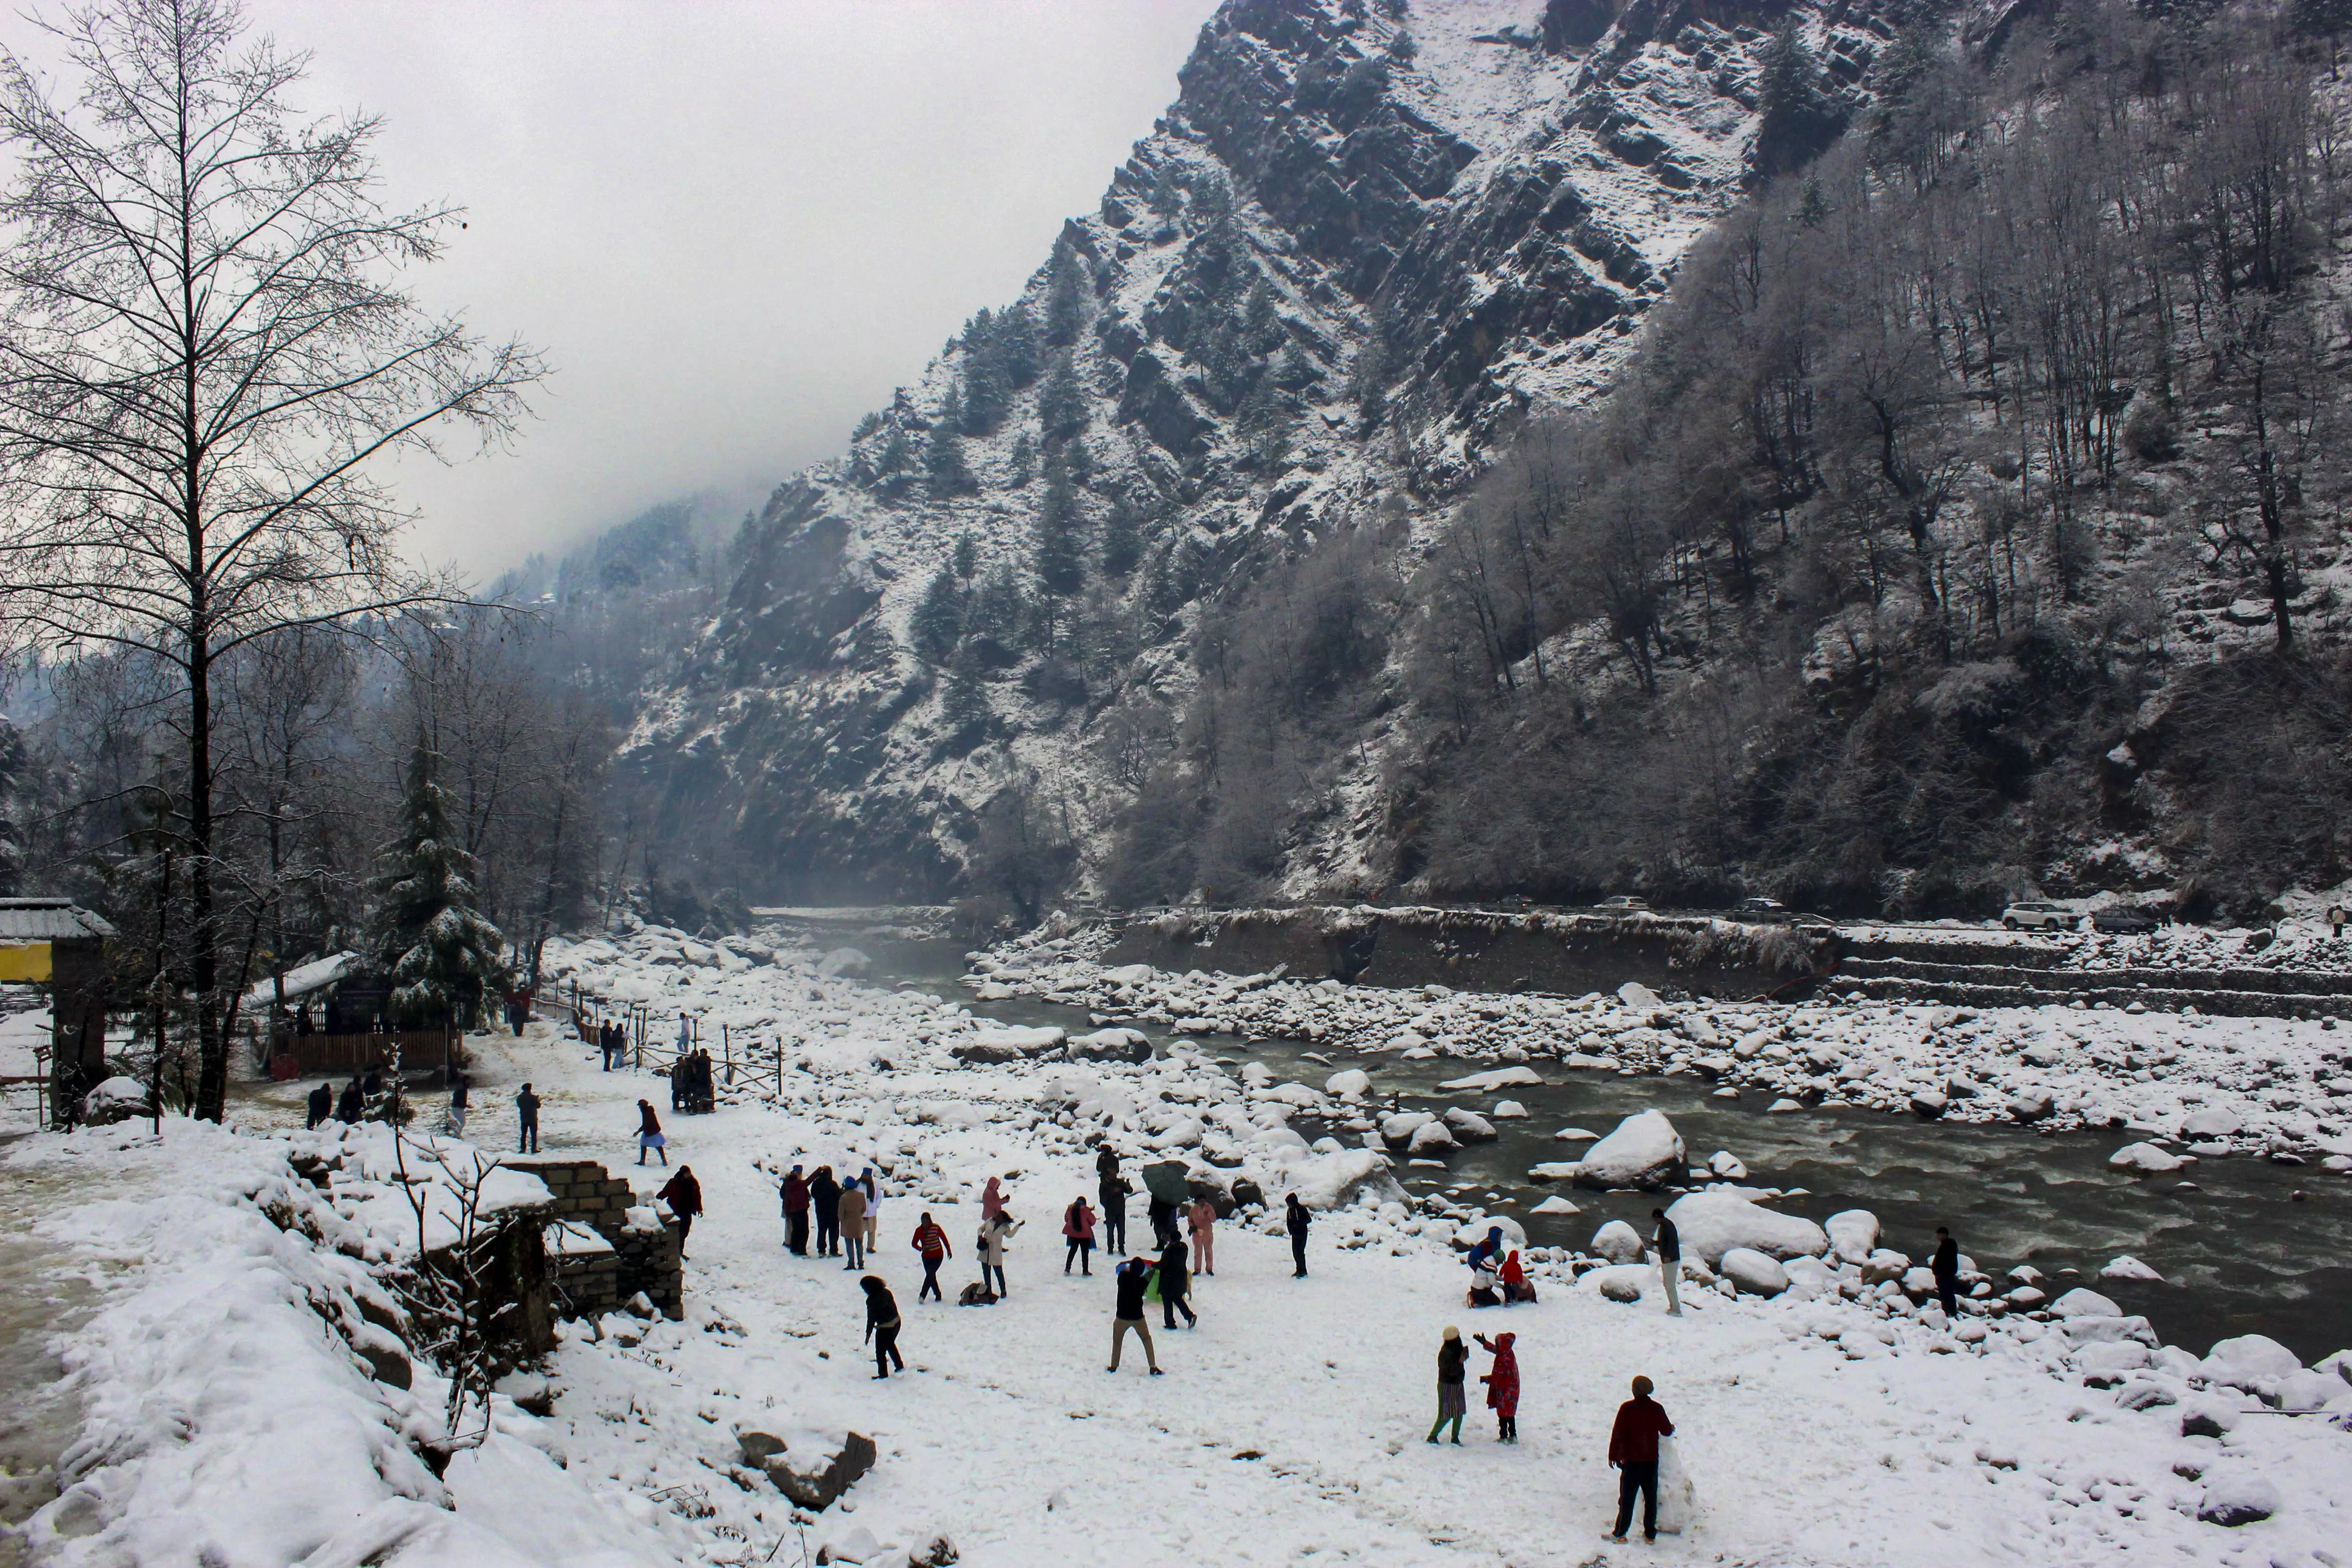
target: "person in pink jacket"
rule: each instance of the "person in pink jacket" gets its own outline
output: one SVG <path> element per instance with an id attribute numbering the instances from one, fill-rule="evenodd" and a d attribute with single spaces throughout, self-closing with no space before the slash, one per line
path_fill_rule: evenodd
<path id="1" fill-rule="evenodd" d="M 1090 1260 L 1095 1243 L 1096 1215 L 1082 1194 L 1066 1209 L 1063 1231 L 1067 1246 L 1065 1266 L 1066 1277 L 1073 1261 L 1079 1262 L 1083 1275 L 1091 1276 Z"/>
<path id="2" fill-rule="evenodd" d="M 1187 1213 L 1194 1254 L 1192 1272 L 1195 1276 L 1213 1275 L 1213 1226 L 1217 1217 L 1215 1209 L 1210 1198 L 1201 1197 L 1192 1204 Z"/>

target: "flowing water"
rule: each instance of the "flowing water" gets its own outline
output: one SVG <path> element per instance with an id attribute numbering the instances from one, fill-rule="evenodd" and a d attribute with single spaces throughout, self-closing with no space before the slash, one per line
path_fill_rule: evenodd
<path id="1" fill-rule="evenodd" d="M 1458 1104 L 1484 1113 L 1507 1096 L 1527 1106 L 1528 1119 L 1496 1122 L 1499 1142 L 1464 1147 L 1437 1169 L 1399 1165 L 1405 1186 L 1519 1216 L 1534 1245 L 1586 1247 L 1601 1223 L 1621 1217 L 1643 1228 L 1666 1194 L 1584 1193 L 1530 1181 L 1530 1165 L 1576 1158 L 1589 1144 L 1553 1137 L 1567 1126 L 1605 1134 L 1622 1116 L 1653 1107 L 1671 1117 L 1695 1165 L 1726 1149 L 1747 1165 L 1749 1183 L 1790 1192 L 1774 1206 L 1818 1220 L 1844 1208 L 1869 1208 L 1882 1220 L 1883 1243 L 1924 1262 L 1938 1224 L 1989 1273 L 2027 1262 L 2053 1277 L 2051 1294 L 2080 1282 L 2150 1318 L 2164 1340 L 2202 1352 L 2216 1338 L 2266 1333 L 2309 1361 L 2352 1344 L 2352 1180 L 2317 1168 L 2242 1158 L 2208 1160 L 2191 1168 L 2193 1190 L 2177 1190 L 2174 1178 L 2134 1179 L 2107 1169 L 2105 1157 L 2127 1139 L 2107 1131 L 2036 1131 L 2009 1125 L 1932 1124 L 1848 1108 L 1767 1114 L 1768 1094 L 1719 1100 L 1698 1080 L 1533 1064 L 1548 1082 L 1483 1094 L 1443 1093 L 1436 1085 L 1489 1064 L 1444 1058 L 1415 1061 L 1331 1049 L 1312 1059 L 1306 1042 L 1207 1036 L 1199 1044 L 1219 1060 L 1265 1062 L 1277 1079 L 1318 1086 L 1341 1066 L 1368 1069 L 1380 1105 L 1433 1110 Z M 872 983 L 907 984 L 962 1001 L 965 942 L 880 934 L 856 925 L 786 923 L 786 934 L 825 947 L 852 944 L 873 959 Z M 1025 998 L 972 1005 L 975 1013 L 1011 1023 L 1092 1028 L 1082 1011 Z M 2100 1267 L 2126 1253 L 2162 1274 L 2163 1283 L 2098 1279 Z M 1556 1190 L 1580 1208 L 1573 1215 L 1532 1215 L 1527 1212 Z M 1160 1046 L 1176 1036 L 1168 1028 L 1135 1023 Z M 1296 1124 L 1311 1138 L 1321 1130 L 1302 1118 Z"/>
<path id="2" fill-rule="evenodd" d="M 23 1560 L 21 1544 L 5 1531 L 56 1497 L 55 1459 L 74 1435 L 79 1413 L 60 1383 L 62 1373 L 53 1343 L 87 1319 L 96 1301 L 88 1283 L 63 1271 L 68 1260 L 60 1251 L 31 1235 L 31 1226 L 40 1215 L 63 1205 L 85 1200 L 85 1194 L 67 1188 L 53 1178 L 13 1173 L 0 1184 L 0 1568 L 13 1568 Z"/>

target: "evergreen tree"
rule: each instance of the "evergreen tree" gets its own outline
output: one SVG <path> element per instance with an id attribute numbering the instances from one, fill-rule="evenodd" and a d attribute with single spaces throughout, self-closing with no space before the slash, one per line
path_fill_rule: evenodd
<path id="1" fill-rule="evenodd" d="M 997 321 L 997 336 L 1007 374 L 1015 388 L 1026 387 L 1035 381 L 1045 365 L 1044 354 L 1034 321 L 1024 305 L 1017 303 L 999 314 Z"/>
<path id="2" fill-rule="evenodd" d="M 925 454 L 925 467 L 929 493 L 935 499 L 970 492 L 978 488 L 965 459 L 961 438 L 958 429 L 961 413 L 960 400 L 952 388 L 930 432 Z"/>
<path id="3" fill-rule="evenodd" d="M 968 750 L 985 737 L 995 726 L 995 716 L 984 685 L 971 658 L 962 656 L 951 665 L 941 696 L 940 718 L 950 746 L 959 751 Z"/>
<path id="4" fill-rule="evenodd" d="M 1048 448 L 1058 445 L 1084 428 L 1088 421 L 1088 406 L 1076 373 L 1072 354 L 1066 350 L 1056 355 L 1038 395 L 1038 418 L 1042 436 Z"/>
<path id="5" fill-rule="evenodd" d="M 1102 535 L 1100 557 L 1102 570 L 1108 576 L 1126 576 L 1142 557 L 1144 544 L 1141 517 L 1138 509 L 1129 499 L 1122 497 L 1113 502 L 1106 521 Z"/>
<path id="6" fill-rule="evenodd" d="M 1280 395 L 1267 380 L 1262 380 L 1244 402 L 1236 422 L 1250 462 L 1261 474 L 1280 471 L 1287 462 L 1293 419 Z"/>
<path id="7" fill-rule="evenodd" d="M 1009 462 L 1011 481 L 1014 488 L 1025 487 L 1034 478 L 1035 473 L 1035 447 L 1029 434 L 1024 430 L 1016 438 L 1011 452 Z"/>
<path id="8" fill-rule="evenodd" d="M 392 985 L 390 1006 L 395 1020 L 420 1025 L 446 1021 L 467 1028 L 480 1020 L 488 999 L 505 986 L 504 937 L 476 907 L 474 858 L 461 847 L 450 821 L 449 802 L 436 775 L 436 759 L 420 734 L 414 746 L 405 779 L 401 835 L 379 854 L 379 869 L 369 884 L 372 906 L 371 963 Z"/>
<path id="9" fill-rule="evenodd" d="M 884 490 L 894 492 L 901 489 L 913 467 L 914 454 L 904 429 L 893 423 L 874 464 L 877 479 Z"/>
<path id="10" fill-rule="evenodd" d="M 992 663 L 1010 663 L 1022 640 L 1028 618 L 1027 600 L 1019 579 L 1008 563 L 999 562 L 981 581 L 973 595 L 966 630 L 980 657 Z"/>
<path id="11" fill-rule="evenodd" d="M 1759 62 L 1758 92 L 1762 113 L 1754 146 L 1758 171 L 1770 177 L 1800 168 L 1822 153 L 1844 128 L 1846 112 L 1827 89 L 1818 60 L 1803 37 L 1801 14 L 1792 11 L 1761 52 Z"/>
<path id="12" fill-rule="evenodd" d="M 978 571 L 979 554 L 976 540 L 968 530 L 959 533 L 953 548 L 952 565 L 956 578 L 961 583 L 970 583 Z"/>
<path id="13" fill-rule="evenodd" d="M 909 619 L 909 639 L 918 656 L 935 665 L 943 662 L 956 647 L 961 634 L 965 595 L 950 565 L 943 565 L 931 579 Z"/>
<path id="14" fill-rule="evenodd" d="M 1083 262 L 1067 239 L 1057 240 L 1048 267 L 1045 332 L 1047 342 L 1057 348 L 1074 344 L 1085 322 L 1086 302 Z"/>
<path id="15" fill-rule="evenodd" d="M 969 323 L 963 336 L 963 362 L 961 374 L 961 428 L 968 435 L 988 435 L 995 430 L 1010 406 L 1013 384 L 992 315 L 983 308 Z"/>
<path id="16" fill-rule="evenodd" d="M 1051 461 L 1035 528 L 1034 570 L 1040 584 L 1047 595 L 1066 596 L 1075 594 L 1083 586 L 1085 556 L 1075 490 L 1065 461 Z"/>

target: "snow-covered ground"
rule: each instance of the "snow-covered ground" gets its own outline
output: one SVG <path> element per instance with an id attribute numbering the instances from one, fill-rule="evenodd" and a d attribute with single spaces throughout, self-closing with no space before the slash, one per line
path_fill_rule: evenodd
<path id="1" fill-rule="evenodd" d="M 401 1205 L 385 1201 L 381 1131 L 331 1194 L 290 1179 L 301 1086 L 247 1086 L 241 1137 L 186 1124 L 25 1140 L 7 1154 L 12 1179 L 100 1163 L 130 1194 L 53 1212 L 41 1227 L 108 1295 L 69 1358 L 89 1421 L 64 1469 L 73 1489 L 36 1522 L 36 1560 L 69 1563 L 605 1564 L 801 1560 L 822 1545 L 953 1537 L 966 1564 L 1103 1563 L 2092 1563 L 2160 1552 L 2168 1562 L 2334 1563 L 2352 1535 L 2351 1392 L 2335 1358 L 2307 1373 L 2261 1342 L 2192 1357 L 2088 1297 L 2058 1301 L 2068 1315 L 1973 1310 L 1948 1324 L 1869 1256 L 1867 1226 L 1834 1227 L 1855 1260 L 1811 1258 L 1807 1236 L 1721 1191 L 1684 1197 L 1696 1253 L 1744 1238 L 1786 1256 L 1725 1270 L 1794 1280 L 1776 1298 L 1740 1295 L 1694 1259 L 1680 1320 L 1664 1317 L 1654 1270 L 1535 1249 L 1536 1305 L 1470 1311 L 1453 1216 L 1409 1210 L 1371 1151 L 1304 1140 L 1283 1122 L 1328 1094 L 1181 1050 L 1146 1063 L 1045 1059 L 1046 1036 L 993 1028 L 957 1001 L 867 987 L 806 955 L 649 931 L 551 954 L 565 978 L 726 1024 L 741 1071 L 714 1116 L 666 1118 L 672 1163 L 693 1165 L 710 1206 L 691 1239 L 685 1321 L 570 1328 L 548 1371 L 561 1391 L 544 1419 L 501 1403 L 492 1440 L 435 1479 L 409 1440 L 435 1392 L 390 1393 L 345 1346 Z M 1131 1154 L 1185 1158 L 1202 1177 L 1303 1191 L 1319 1205 L 1307 1280 L 1291 1279 L 1286 1242 L 1248 1216 L 1220 1226 L 1216 1273 L 1198 1287 L 1199 1328 L 1156 1334 L 1166 1378 L 1106 1373 L 1111 1282 L 1061 1275 L 1058 1214 L 1094 1182 L 1086 1135 L 1101 1125 Z M 651 1193 L 667 1173 L 634 1165 L 635 1101 L 663 1088 L 535 1025 L 526 1039 L 482 1041 L 472 1134 L 488 1152 L 511 1146 L 513 1087 L 537 1086 L 547 1152 L 596 1154 Z M 885 1173 L 878 1271 L 898 1294 L 909 1375 L 872 1382 L 854 1274 L 782 1251 L 770 1166 L 872 1162 Z M 1603 1543 L 1615 1491 L 1603 1455 L 1611 1416 L 1634 1373 L 1655 1379 L 1698 1496 L 1690 1529 L 1651 1547 Z M 1516 1333 L 1526 1385 L 1516 1447 L 1475 1411 L 1464 1449 L 1425 1446 L 1440 1329 Z M 856 1429 L 877 1440 L 880 1462 L 839 1504 L 809 1521 L 738 1461 L 740 1426 Z M 1426 1046 L 1470 1052 L 1469 1020 L 1517 998 L 1358 997 L 1278 984 L 1182 992 L 1212 1023 L 1246 1005 L 1370 1021 L 1374 1005 L 1417 1008 Z M 1005 1304 L 959 1308 L 979 1187 L 997 1174 L 1020 1218 Z M 955 1239 L 949 1305 L 918 1304 L 909 1232 L 927 1208 Z M 2271 1514 L 2231 1529 L 2197 1517 L 2235 1499 Z M 1033 947 L 1012 968 L 1058 963 Z"/>

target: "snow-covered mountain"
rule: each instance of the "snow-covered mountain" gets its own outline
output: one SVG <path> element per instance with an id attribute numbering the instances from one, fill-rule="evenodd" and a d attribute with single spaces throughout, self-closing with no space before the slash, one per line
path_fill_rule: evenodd
<path id="1" fill-rule="evenodd" d="M 771 896 L 908 896 L 952 889 L 1008 785 L 1020 806 L 1002 830 L 1019 841 L 1042 810 L 1065 857 L 1099 847 L 1150 733 L 1182 705 L 1202 606 L 1273 561 L 1364 530 L 1418 539 L 1526 411 L 1588 400 L 1622 363 L 1685 248 L 1765 165 L 1801 153 L 1810 127 L 1760 123 L 1759 59 L 1790 7 L 1753 0 L 1231 0 L 1202 32 L 1174 104 L 1112 178 L 1097 211 L 1068 220 L 1020 299 L 976 321 L 859 430 L 850 451 L 782 485 L 739 543 L 743 565 L 727 606 L 649 699 L 625 751 L 670 835 L 713 881 Z M 1859 95 L 1889 29 L 1868 1 L 1793 10 L 1832 91 Z"/>

